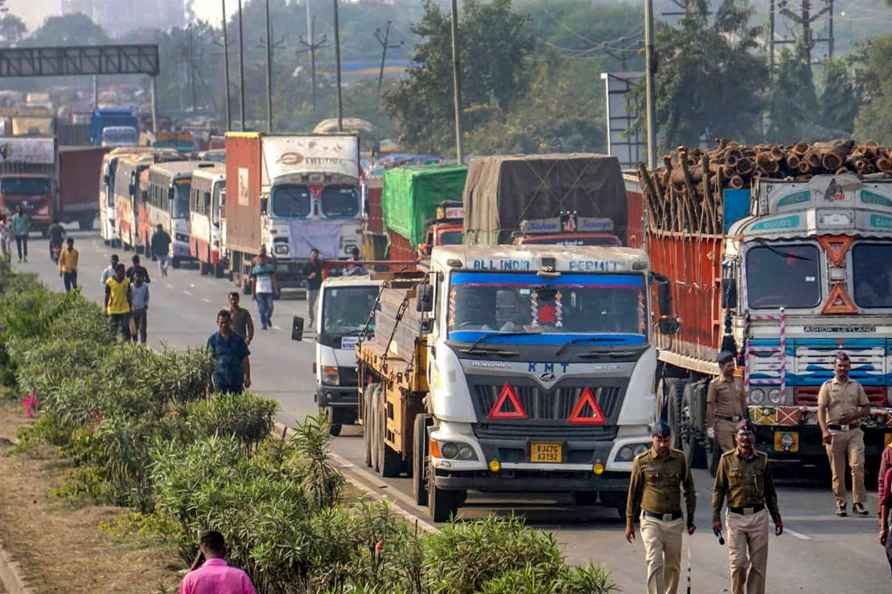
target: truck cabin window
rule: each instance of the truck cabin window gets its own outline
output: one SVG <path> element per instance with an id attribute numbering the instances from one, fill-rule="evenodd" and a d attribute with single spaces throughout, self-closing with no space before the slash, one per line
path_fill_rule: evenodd
<path id="1" fill-rule="evenodd" d="M 190 178 L 181 178 L 174 181 L 174 199 L 171 205 L 171 217 L 179 219 L 188 218 L 189 214 L 189 197 L 191 182 Z"/>
<path id="2" fill-rule="evenodd" d="M 273 188 L 271 211 L 274 217 L 295 217 L 300 218 L 307 217 L 311 211 L 311 197 L 309 189 L 305 186 L 291 185 L 286 185 Z"/>
<path id="3" fill-rule="evenodd" d="M 892 259 L 892 244 L 868 243 L 859 243 L 854 246 L 852 253 L 854 284 L 854 301 L 860 308 L 892 308 L 892 268 L 889 264 Z"/>
<path id="4" fill-rule="evenodd" d="M 327 288 L 324 295 L 321 333 L 328 337 L 333 338 L 359 334 L 365 327 L 377 299 L 379 288 L 375 286 L 354 286 L 350 287 Z M 375 329 L 372 322 L 370 329 Z"/>
<path id="5" fill-rule="evenodd" d="M 756 309 L 777 308 L 813 308 L 820 304 L 821 296 L 821 277 L 819 268 L 820 260 L 817 247 L 812 245 L 762 245 L 751 249 L 747 252 L 746 263 L 747 296 L 749 306 Z"/>
<path id="6" fill-rule="evenodd" d="M 455 230 L 457 231 L 449 231 L 443 232 L 439 234 L 439 245 L 462 245 L 464 240 L 463 231 Z"/>
<path id="7" fill-rule="evenodd" d="M 449 312 L 449 332 L 466 331 L 519 332 L 565 334 L 612 333 L 646 335 L 646 298 L 642 276 L 636 275 L 599 275 L 565 274 L 553 279 L 543 279 L 534 274 L 492 273 L 455 273 L 450 295 Z"/>
<path id="8" fill-rule="evenodd" d="M 337 218 L 356 217 L 359 213 L 359 202 L 357 190 L 349 186 L 328 186 L 321 192 L 321 206 L 322 214 L 327 217 Z"/>
<path id="9" fill-rule="evenodd" d="M 9 195 L 39 195 L 49 193 L 49 182 L 47 179 L 31 178 L 5 178 L 0 181 L 0 192 Z"/>

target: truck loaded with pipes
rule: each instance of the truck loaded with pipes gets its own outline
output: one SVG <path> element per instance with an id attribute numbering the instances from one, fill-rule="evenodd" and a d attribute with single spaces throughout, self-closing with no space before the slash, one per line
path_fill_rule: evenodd
<path id="1" fill-rule="evenodd" d="M 681 330 L 670 336 L 654 330 L 659 354 L 658 412 L 672 424 L 676 446 L 683 447 L 695 464 L 705 463 L 714 471 L 720 452 L 705 428 L 706 393 L 709 380 L 718 373 L 717 356 L 722 350 L 735 354 L 747 400 L 747 414 L 755 424 L 758 441 L 774 460 L 824 464 L 825 452 L 816 422 L 817 395 L 821 384 L 832 377 L 835 353 L 846 352 L 852 361 L 851 377 L 863 385 L 871 404 L 870 415 L 862 421 L 868 468 L 876 466 L 883 446 L 892 440 L 892 253 L 892 163 L 888 150 L 872 145 L 855 146 L 850 140 L 811 145 L 777 146 L 743 146 L 727 142 L 710 151 L 678 149 L 654 172 L 641 167 L 636 180 L 627 175 L 627 190 L 642 194 L 647 209 L 646 247 L 653 270 L 669 279 Z"/>
<path id="2" fill-rule="evenodd" d="M 225 181 L 226 185 L 225 217 L 226 223 L 225 256 L 229 269 L 237 283 L 247 286 L 252 258 L 258 255 L 262 247 L 275 259 L 279 286 L 285 289 L 304 287 L 303 268 L 312 249 L 318 249 L 323 260 L 349 258 L 352 249 L 361 243 L 361 210 L 359 184 L 359 141 L 357 135 L 271 135 L 243 132 L 231 132 L 226 135 Z"/>

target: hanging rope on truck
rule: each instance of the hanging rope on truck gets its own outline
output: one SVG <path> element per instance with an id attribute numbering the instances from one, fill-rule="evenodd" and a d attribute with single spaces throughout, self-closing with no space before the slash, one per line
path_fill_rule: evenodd
<path id="1" fill-rule="evenodd" d="M 409 294 L 408 291 L 400 305 L 397 312 L 393 329 L 384 348 L 384 361 L 383 365 L 385 372 L 387 367 L 387 353 L 388 353 L 402 318 L 408 308 L 409 302 Z"/>

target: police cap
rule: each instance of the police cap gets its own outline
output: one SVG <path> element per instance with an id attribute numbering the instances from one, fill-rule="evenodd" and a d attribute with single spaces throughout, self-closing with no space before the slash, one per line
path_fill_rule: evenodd
<path id="1" fill-rule="evenodd" d="M 669 425 L 665 421 L 659 420 L 654 423 L 651 428 L 651 432 L 652 436 L 667 437 L 671 435 L 671 430 Z"/>
<path id="2" fill-rule="evenodd" d="M 752 423 L 747 419 L 743 419 L 737 423 L 736 428 L 736 433 L 754 433 L 755 429 Z"/>
<path id="3" fill-rule="evenodd" d="M 723 351 L 718 354 L 717 361 L 721 366 L 730 361 L 734 360 L 734 354 L 728 351 Z"/>

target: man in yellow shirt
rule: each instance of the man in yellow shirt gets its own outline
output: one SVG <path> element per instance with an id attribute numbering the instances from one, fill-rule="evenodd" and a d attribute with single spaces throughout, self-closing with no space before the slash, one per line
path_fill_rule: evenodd
<path id="1" fill-rule="evenodd" d="M 105 298 L 105 308 L 114 334 L 120 334 L 126 342 L 130 339 L 129 323 L 132 299 L 129 280 L 125 276 L 125 268 L 124 264 L 118 264 L 115 270 L 115 275 L 106 281 Z"/>
<path id="2" fill-rule="evenodd" d="M 67 292 L 77 288 L 77 274 L 79 255 L 78 251 L 74 247 L 74 239 L 69 237 L 66 242 L 66 246 L 61 252 L 59 258 L 59 269 L 60 275 L 63 279 L 65 290 Z"/>

